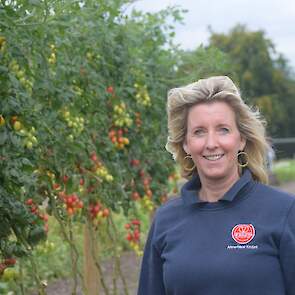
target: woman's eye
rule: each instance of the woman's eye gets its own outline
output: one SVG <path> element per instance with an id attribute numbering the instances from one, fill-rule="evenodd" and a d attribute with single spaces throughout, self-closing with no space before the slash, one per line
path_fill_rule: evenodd
<path id="1" fill-rule="evenodd" d="M 221 127 L 223 128 L 220 128 L 220 132 L 223 134 L 227 134 L 229 131 L 229 129 L 225 127 Z"/>
<path id="2" fill-rule="evenodd" d="M 199 136 L 203 134 L 204 134 L 204 130 L 202 129 L 198 129 L 194 131 L 194 134 Z"/>

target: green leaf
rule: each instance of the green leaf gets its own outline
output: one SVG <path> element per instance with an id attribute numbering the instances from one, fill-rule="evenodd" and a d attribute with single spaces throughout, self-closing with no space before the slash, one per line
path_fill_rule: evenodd
<path id="1" fill-rule="evenodd" d="M 0 132 L 0 145 L 4 145 L 6 142 L 8 137 L 7 132 L 6 130 L 2 130 L 4 131 Z"/>
<path id="2" fill-rule="evenodd" d="M 21 160 L 23 164 L 31 167 L 35 167 L 34 166 L 30 160 L 26 158 L 22 158 L 22 160 Z"/>
<path id="3" fill-rule="evenodd" d="M 36 244 L 42 240 L 46 239 L 46 234 L 43 227 L 38 226 L 38 227 L 33 228 L 30 232 L 28 237 L 28 241 L 31 245 L 35 245 Z"/>
<path id="4" fill-rule="evenodd" d="M 29 0 L 29 4 L 32 5 L 40 6 L 41 5 L 41 1 L 39 0 Z"/>

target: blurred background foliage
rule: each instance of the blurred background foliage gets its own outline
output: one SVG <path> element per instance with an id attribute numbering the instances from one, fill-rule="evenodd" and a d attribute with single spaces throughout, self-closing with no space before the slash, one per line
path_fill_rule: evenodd
<path id="1" fill-rule="evenodd" d="M 209 44 L 205 47 L 201 46 L 192 51 L 186 51 L 182 52 L 182 57 L 177 75 L 180 77 L 189 77 L 192 82 L 196 77 L 209 76 L 212 74 L 223 74 L 231 76 L 239 86 L 243 97 L 249 105 L 258 106 L 268 123 L 268 135 L 274 137 L 290 137 L 295 135 L 295 120 L 292 114 L 295 107 L 295 82 L 292 74 L 292 70 L 284 56 L 277 51 L 272 41 L 266 37 L 264 31 L 249 31 L 246 26 L 238 24 L 227 33 L 215 33 L 212 29 L 210 32 Z"/>

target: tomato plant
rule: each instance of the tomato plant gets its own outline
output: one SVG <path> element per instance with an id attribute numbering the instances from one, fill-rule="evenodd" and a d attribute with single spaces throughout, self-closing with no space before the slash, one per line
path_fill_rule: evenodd
<path id="1" fill-rule="evenodd" d="M 145 15 L 139 12 L 123 13 L 128 1 L 68 1 L 64 2 L 48 1 L 1 1 L 0 44 L 0 98 L 0 178 L 2 184 L 0 188 L 0 216 L 1 220 L 0 239 L 0 254 L 4 261 L 13 261 L 25 256 L 32 258 L 32 249 L 51 232 L 48 226 L 48 214 L 54 216 L 61 226 L 63 237 L 71 247 L 73 261 L 73 276 L 81 275 L 77 268 L 78 254 L 71 228 L 76 221 L 87 224 L 95 229 L 102 224 L 109 233 L 108 237 L 112 244 L 115 240 L 116 231 L 111 214 L 121 211 L 132 220 L 129 235 L 136 252 L 141 253 L 140 230 L 136 212 L 139 201 L 148 214 L 166 198 L 168 177 L 174 170 L 172 159 L 165 151 L 166 131 L 165 111 L 166 95 L 175 62 L 174 48 L 165 46 L 170 42 L 171 27 L 166 24 L 167 17 L 181 19 L 180 11 L 173 8 L 154 14 Z M 36 270 L 35 278 L 41 293 L 45 291 Z"/>

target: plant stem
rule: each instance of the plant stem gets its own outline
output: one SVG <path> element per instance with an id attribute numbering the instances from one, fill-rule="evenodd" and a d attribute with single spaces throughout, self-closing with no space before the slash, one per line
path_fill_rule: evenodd
<path id="1" fill-rule="evenodd" d="M 30 252 L 29 259 L 33 269 L 33 274 L 35 281 L 37 285 L 39 295 L 46 295 L 45 288 L 43 287 L 45 287 L 41 281 L 40 277 L 39 276 L 37 266 Z M 23 233 L 19 231 L 17 227 L 13 226 L 12 227 L 13 231 L 15 235 L 21 242 L 26 248 L 27 250 L 31 251 L 32 249 L 31 247 L 23 235 Z"/>
<path id="2" fill-rule="evenodd" d="M 72 246 L 74 244 L 72 228 L 71 220 L 69 218 L 69 225 L 68 223 L 69 233 L 69 238 L 71 242 L 70 247 L 71 256 L 72 268 L 72 274 L 74 282 L 73 288 L 72 291 L 72 295 L 76 295 L 77 293 L 78 280 L 77 275 L 78 270 L 77 267 L 78 256 L 74 254 L 76 253 L 75 252 Z"/>
<path id="3" fill-rule="evenodd" d="M 116 267 L 118 271 L 123 284 L 124 289 L 124 293 L 127 295 L 129 295 L 127 283 L 121 269 L 121 263 L 119 255 L 117 252 L 117 250 L 116 246 L 118 243 L 117 238 L 119 235 L 111 214 L 109 216 L 110 223 L 115 233 L 114 238 L 112 238 L 110 231 L 108 231 L 109 235 L 112 240 L 114 245 L 115 245 L 115 257 Z"/>
<path id="4" fill-rule="evenodd" d="M 23 274 L 23 264 L 21 260 L 19 263 L 20 268 L 19 266 L 19 271 L 20 277 L 19 284 L 21 295 L 25 295 L 25 292 L 23 282 L 24 277 Z"/>
<path id="5" fill-rule="evenodd" d="M 36 263 L 35 262 L 33 257 L 31 255 L 29 258 L 33 271 L 33 273 L 36 283 L 37 281 L 38 289 L 38 294 L 41 295 L 46 295 L 46 292 L 44 287 L 45 287 L 41 281 L 38 274 L 37 267 Z"/>
<path id="6" fill-rule="evenodd" d="M 115 253 L 114 267 L 113 276 L 113 295 L 117 295 L 117 278 L 119 274 L 118 267 L 117 259 L 116 246 L 114 243 L 114 242 L 111 235 L 109 228 L 108 228 L 107 232 L 109 237 L 111 240 L 113 245 L 115 245 L 115 249 L 114 251 Z M 107 225 L 109 227 L 109 221 Z"/>
<path id="7" fill-rule="evenodd" d="M 62 234 L 64 238 L 69 245 L 71 250 L 71 258 L 73 257 L 72 263 L 76 263 L 75 275 L 73 272 L 73 277 L 75 281 L 78 273 L 78 275 L 81 281 L 83 292 L 87 295 L 87 292 L 85 287 L 84 280 L 82 273 L 78 270 L 77 264 L 79 257 L 79 253 L 73 240 L 73 238 L 71 238 L 72 233 L 70 229 L 70 234 L 68 234 L 63 221 L 60 216 L 57 210 L 55 203 L 54 197 L 50 196 L 53 212 L 54 216 L 58 222 L 60 226 Z M 73 271 L 74 273 L 74 268 Z"/>
<path id="8" fill-rule="evenodd" d="M 87 225 L 90 233 L 91 241 L 92 239 L 91 246 L 91 253 L 95 262 L 95 265 L 98 270 L 100 277 L 100 281 L 106 295 L 109 295 L 109 291 L 106 285 L 104 278 L 102 269 L 99 262 L 96 256 L 95 250 L 93 246 L 95 243 L 96 242 L 94 236 L 93 227 L 91 223 L 87 219 Z"/>

